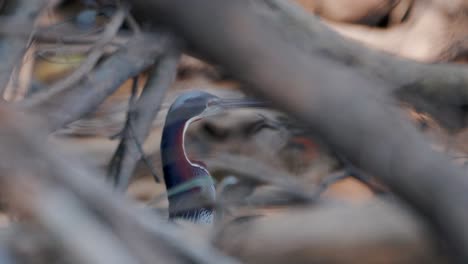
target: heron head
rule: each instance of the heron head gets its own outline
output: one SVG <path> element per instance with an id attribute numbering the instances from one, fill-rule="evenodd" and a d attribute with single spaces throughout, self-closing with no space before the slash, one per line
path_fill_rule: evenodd
<path id="1" fill-rule="evenodd" d="M 241 98 L 229 99 L 223 99 L 209 93 L 202 91 L 195 90 L 193 91 L 185 92 L 178 97 L 171 106 L 168 113 L 168 117 L 173 121 L 182 120 L 188 120 L 197 117 L 201 118 L 209 116 L 215 115 L 229 108 L 252 107 L 264 107 L 268 105 L 264 102 L 252 99 Z"/>

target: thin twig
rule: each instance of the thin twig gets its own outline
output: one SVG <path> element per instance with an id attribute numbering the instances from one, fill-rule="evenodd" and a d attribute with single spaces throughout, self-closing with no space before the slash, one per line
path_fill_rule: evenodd
<path id="1" fill-rule="evenodd" d="M 109 44 L 116 35 L 124 20 L 127 12 L 125 9 L 122 8 L 117 11 L 112 19 L 106 27 L 104 31 L 101 35 L 100 39 L 94 46 L 89 53 L 84 61 L 80 65 L 73 73 L 44 91 L 38 93 L 31 98 L 30 102 L 34 104 L 38 104 L 67 89 L 75 85 L 81 80 L 95 67 L 99 60 L 105 53 L 105 46 Z"/>
<path id="2" fill-rule="evenodd" d="M 140 97 L 136 103 L 130 105 L 126 124 L 122 134 L 122 139 L 120 143 L 109 167 L 109 178 L 113 179 L 118 189 L 125 190 L 128 185 L 139 160 L 143 157 L 144 162 L 148 165 L 156 179 L 159 182 L 154 170 L 146 158 L 141 147 L 149 134 L 154 120 L 158 113 L 166 92 L 174 80 L 177 72 L 177 66 L 180 55 L 179 51 L 170 51 L 167 55 L 163 57 L 157 65 Z"/>
<path id="3" fill-rule="evenodd" d="M 155 63 L 158 57 L 172 45 L 172 38 L 164 34 L 152 33 L 154 34 L 143 34 L 131 40 L 127 45 L 98 66 L 94 71 L 90 73 L 88 78 L 84 79 L 80 84 L 39 103 L 25 99 L 17 104 L 18 108 L 31 112 L 40 114 L 45 116 L 50 127 L 50 131 L 55 131 L 93 111 L 111 94 L 115 91 L 127 80 L 139 74 Z"/>
<path id="4" fill-rule="evenodd" d="M 44 26 L 35 28 L 33 36 L 35 40 L 41 43 L 62 44 L 60 45 L 73 44 L 81 44 L 94 45 L 102 39 L 103 33 L 98 30 L 94 30 L 90 32 L 75 34 L 70 33 L 70 29 L 74 27 L 68 25 L 63 28 L 55 28 L 52 26 Z M 19 21 L 14 17 L 10 17 L 0 17 L 0 35 L 5 36 L 18 38 L 26 38 L 30 37 L 34 27 L 29 23 L 23 21 Z M 108 45 L 113 45 L 120 46 L 126 43 L 134 34 L 127 30 L 121 29 L 114 37 L 113 39 L 108 42 Z"/>

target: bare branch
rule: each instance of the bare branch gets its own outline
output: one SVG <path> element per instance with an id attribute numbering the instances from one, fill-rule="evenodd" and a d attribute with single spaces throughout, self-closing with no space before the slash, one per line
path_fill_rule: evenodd
<path id="1" fill-rule="evenodd" d="M 177 71 L 177 66 L 180 55 L 177 50 L 161 58 L 150 78 L 138 101 L 134 105 L 130 105 L 126 124 L 122 136 L 122 140 L 119 145 L 109 166 L 109 176 L 114 182 L 119 190 L 124 190 L 127 188 L 138 162 L 144 153 L 142 147 L 151 129 L 153 122 L 159 111 L 166 92 L 175 79 Z"/>
<path id="2" fill-rule="evenodd" d="M 18 107 L 27 111 L 45 116 L 50 127 L 50 131 L 54 131 L 82 117 L 86 114 L 91 112 L 96 108 L 125 81 L 137 75 L 155 63 L 156 59 L 172 44 L 171 38 L 166 35 L 160 34 L 153 35 L 143 35 L 135 37 L 127 46 L 109 58 L 95 69 L 95 71 L 89 74 L 88 78 L 77 86 L 65 91 L 45 100 L 37 102 L 33 99 L 20 102 Z"/>
<path id="3" fill-rule="evenodd" d="M 105 52 L 105 46 L 109 44 L 115 36 L 124 21 L 126 14 L 126 10 L 120 8 L 106 27 L 100 38 L 91 50 L 84 61 L 81 64 L 72 74 L 57 82 L 46 90 L 35 95 L 29 100 L 35 104 L 38 104 L 75 85 L 81 80 L 94 68 Z"/>

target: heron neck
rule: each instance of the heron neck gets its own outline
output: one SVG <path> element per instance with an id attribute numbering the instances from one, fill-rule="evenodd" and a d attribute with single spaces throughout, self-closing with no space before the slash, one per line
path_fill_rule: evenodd
<path id="1" fill-rule="evenodd" d="M 194 118 L 190 119 L 175 122 L 166 124 L 163 130 L 161 144 L 161 153 L 166 189 L 168 190 L 169 208 L 169 213 L 170 219 L 182 219 L 198 223 L 210 224 L 213 220 L 214 214 L 214 209 L 210 206 L 205 206 L 193 208 L 188 210 L 183 208 L 189 208 L 194 205 L 194 201 L 203 198 L 211 201 L 215 199 L 214 185 L 210 176 L 207 170 L 201 166 L 190 161 L 186 154 L 184 146 L 184 136 L 187 128 Z M 207 181 L 200 183 L 194 180 L 197 178 Z M 185 184 L 189 184 L 196 183 L 192 186 L 182 186 Z M 176 191 L 176 193 L 171 194 L 171 191 Z M 179 192 L 179 188 L 184 190 Z"/>
<path id="2" fill-rule="evenodd" d="M 198 169 L 198 165 L 191 162 L 187 156 L 184 145 L 184 137 L 187 129 L 191 122 L 195 120 L 195 118 L 186 119 L 180 120 L 167 124 L 167 120 L 162 134 L 161 149 L 162 162 L 166 186 L 168 190 L 173 188 L 183 183 L 191 180 L 198 176 L 197 173 L 194 173 L 194 169 Z"/>

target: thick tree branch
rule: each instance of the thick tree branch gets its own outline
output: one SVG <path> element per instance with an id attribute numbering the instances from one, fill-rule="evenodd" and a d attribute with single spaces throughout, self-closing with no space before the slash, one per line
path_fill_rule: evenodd
<path id="1" fill-rule="evenodd" d="M 222 249 L 230 255 L 236 256 L 247 263 L 325 263 L 346 264 L 397 263 L 401 264 L 426 263 L 449 263 L 441 257 L 430 231 L 418 218 L 394 204 L 385 202 L 376 202 L 359 206 L 329 206 L 309 209 L 305 208 L 285 210 L 284 212 L 267 214 L 263 217 L 251 217 L 250 221 L 234 220 L 224 225 L 215 237 L 215 243 Z"/>
<path id="2" fill-rule="evenodd" d="M 399 57 L 367 47 L 350 39 L 346 39 L 330 29 L 315 17 L 310 15 L 299 8 L 280 0 L 268 0 L 271 4 L 277 8 L 279 19 L 287 23 L 293 37 L 298 40 L 298 47 L 311 54 L 321 54 L 341 64 L 348 66 L 350 70 L 362 74 L 368 78 L 379 78 L 389 84 L 385 87 L 419 109 L 435 116 L 440 123 L 450 129 L 459 129 L 466 126 L 466 114 L 464 108 L 468 103 L 468 67 L 457 64 L 427 64 Z"/>
<path id="3" fill-rule="evenodd" d="M 357 74 L 362 74 L 366 78 L 379 78 L 389 84 L 386 89 L 396 93 L 403 99 L 420 109 L 434 115 L 441 124 L 451 129 L 459 129 L 466 126 L 466 114 L 463 107 L 468 104 L 468 68 L 457 64 L 427 64 L 397 57 L 387 53 L 371 49 L 359 43 L 341 36 L 319 21 L 317 17 L 312 16 L 300 8 L 287 2 L 278 0 L 268 0 L 268 4 L 275 8 L 275 20 L 283 24 L 285 32 L 278 32 L 286 38 L 295 39 L 291 44 L 310 56 L 325 56 L 329 59 L 339 64 L 344 65 Z M 151 17 L 152 9 L 138 11 L 139 17 L 143 20 L 153 20 L 157 18 Z M 135 5 L 140 5 L 138 0 Z"/>

